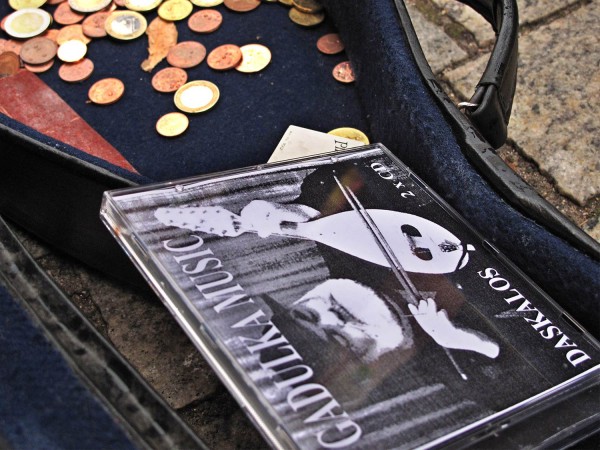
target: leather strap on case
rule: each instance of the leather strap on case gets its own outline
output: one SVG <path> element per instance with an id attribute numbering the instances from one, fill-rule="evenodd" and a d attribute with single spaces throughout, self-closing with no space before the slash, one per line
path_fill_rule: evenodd
<path id="1" fill-rule="evenodd" d="M 518 16 L 516 0 L 460 0 L 480 13 L 492 26 L 497 35 L 496 42 L 484 73 L 476 88 L 475 94 L 469 101 L 461 104 L 465 109 L 468 116 L 481 133 L 494 148 L 499 148 L 506 141 L 507 131 L 517 79 L 518 41 Z"/>

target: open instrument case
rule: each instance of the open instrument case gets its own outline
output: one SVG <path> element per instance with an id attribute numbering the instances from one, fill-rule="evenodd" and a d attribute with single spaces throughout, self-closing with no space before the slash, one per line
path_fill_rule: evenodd
<path id="1" fill-rule="evenodd" d="M 597 337 L 599 331 L 600 247 L 536 195 L 495 154 L 493 148 L 504 143 L 515 83 L 517 22 L 516 1 L 464 1 L 486 17 L 499 33 L 495 51 L 472 101 L 476 106 L 469 119 L 447 97 L 433 75 L 423 55 L 402 0 L 359 1 L 322 0 L 328 19 L 316 28 L 301 28 L 289 19 L 286 5 L 265 1 L 254 11 L 236 14 L 221 5 L 216 8 L 223 14 L 223 24 L 215 33 L 198 35 L 190 30 L 185 20 L 177 23 L 178 41 L 197 40 L 209 51 L 220 45 L 260 43 L 271 49 L 272 61 L 263 71 L 252 74 L 214 71 L 204 63 L 188 70 L 188 80 L 209 80 L 218 86 L 221 98 L 210 111 L 189 115 L 189 129 L 177 138 L 164 138 L 154 130 L 158 117 L 176 110 L 172 94 L 157 93 L 150 84 L 153 73 L 169 64 L 163 61 L 149 74 L 139 66 L 148 55 L 146 36 L 128 42 L 107 37 L 91 41 L 87 55 L 96 64 L 91 78 L 79 83 L 66 83 L 58 77 L 58 64 L 38 77 L 119 152 L 111 155 L 67 145 L 0 112 L 0 159 L 4 174 L 0 178 L 0 214 L 89 265 L 128 282 L 143 282 L 125 255 L 101 223 L 98 215 L 103 191 L 266 163 L 289 124 L 326 132 L 345 125 L 365 131 L 372 142 L 382 142 L 565 309 Z M 88 102 L 88 90 L 93 83 L 105 77 L 115 77 L 125 82 L 125 95 L 115 104 L 100 106 Z M 332 56 L 319 53 L 315 44 L 320 35 L 337 30 L 345 45 L 345 54 Z M 350 59 L 357 79 L 353 84 L 341 84 L 330 75 L 335 64 Z M 18 90 L 39 84 L 36 75 L 20 71 L 17 85 L 5 77 L 1 89 L 15 89 L 14 98 L 20 99 Z M 63 132 L 77 131 L 78 123 L 63 123 Z M 2 17 L 12 12 L 6 1 L 0 5 Z M 53 115 L 52 108 L 37 110 L 38 115 Z M 144 13 L 150 24 L 157 10 Z M 56 7 L 44 6 L 50 13 Z"/>

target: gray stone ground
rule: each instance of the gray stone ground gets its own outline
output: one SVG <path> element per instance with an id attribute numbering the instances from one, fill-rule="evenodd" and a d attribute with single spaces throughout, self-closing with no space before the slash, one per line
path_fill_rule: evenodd
<path id="1" fill-rule="evenodd" d="M 599 43 L 600 29 L 600 2 L 584 0 L 519 0 L 521 29 L 520 38 L 520 67 L 517 94 L 509 134 L 509 142 L 499 152 L 511 167 L 576 223 L 600 241 L 600 184 L 600 121 L 597 116 L 600 99 Z M 21 230 L 19 235 L 38 262 L 99 329 L 212 448 L 258 448 L 266 446 L 213 373 L 152 293 L 134 290 L 110 280 L 45 246 Z M 468 99 L 485 64 L 494 40 L 494 35 L 489 25 L 468 8 L 453 0 L 409 0 L 409 9 L 431 65 L 451 96 L 458 101 Z"/>

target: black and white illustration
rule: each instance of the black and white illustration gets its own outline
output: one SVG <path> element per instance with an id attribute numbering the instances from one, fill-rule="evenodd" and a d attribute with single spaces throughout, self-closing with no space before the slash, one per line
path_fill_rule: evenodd
<path id="1" fill-rule="evenodd" d="M 575 332 L 543 295 L 487 251 L 480 238 L 440 204 L 409 172 L 378 148 L 365 151 L 189 182 L 153 190 L 115 195 L 111 203 L 151 256 L 160 274 L 179 291 L 202 325 L 225 346 L 227 356 L 259 392 L 258 414 L 272 415 L 301 448 L 408 448 L 448 441 L 477 425 L 560 389 L 561 384 L 587 375 L 598 368 L 598 351 L 593 342 Z"/>

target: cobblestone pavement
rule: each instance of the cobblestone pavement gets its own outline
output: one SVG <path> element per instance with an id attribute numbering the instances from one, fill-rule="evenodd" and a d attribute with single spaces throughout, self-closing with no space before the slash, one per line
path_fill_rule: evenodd
<path id="1" fill-rule="evenodd" d="M 520 0 L 520 67 L 517 94 L 509 130 L 509 143 L 499 151 L 510 166 L 571 219 L 600 241 L 600 188 L 599 125 L 600 80 L 598 48 L 600 32 L 600 2 L 583 0 Z M 265 446 L 244 415 L 160 303 L 152 293 L 137 291 L 107 279 L 50 249 L 22 231 L 20 237 L 39 263 L 97 327 L 181 415 L 212 448 L 257 448 Z M 431 66 L 455 100 L 467 100 L 483 70 L 494 41 L 494 35 L 489 25 L 470 9 L 452 0 L 409 0 L 409 10 Z"/>

